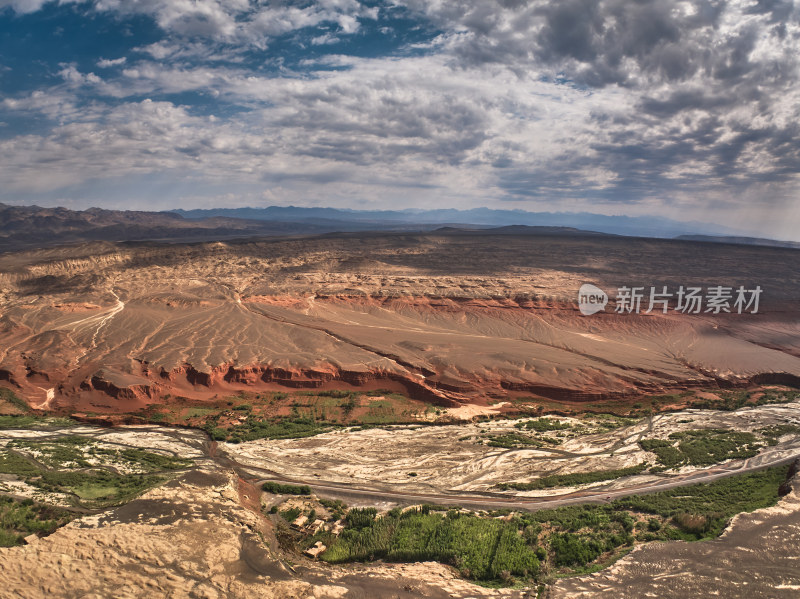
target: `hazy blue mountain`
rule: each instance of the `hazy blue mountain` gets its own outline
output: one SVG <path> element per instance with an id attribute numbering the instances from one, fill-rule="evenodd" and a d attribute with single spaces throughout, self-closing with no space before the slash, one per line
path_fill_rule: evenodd
<path id="1" fill-rule="evenodd" d="M 680 235 L 678 239 L 694 241 L 735 244 L 744 245 L 757 245 L 773 247 L 783 247 L 800 249 L 800 242 L 783 241 L 763 238 L 736 236 L 691 235 Z"/>
<path id="2" fill-rule="evenodd" d="M 382 229 L 397 225 L 422 224 L 447 224 L 460 223 L 477 226 L 501 226 L 518 225 L 560 227 L 569 227 L 612 234 L 651 237 L 672 237 L 689 234 L 702 235 L 737 235 L 737 231 L 713 224 L 694 222 L 687 223 L 663 218 L 643 217 L 611 216 L 587 213 L 543 212 L 529 212 L 521 210 L 502 210 L 483 208 L 464 210 L 450 209 L 428 210 L 357 210 L 311 207 L 272 206 L 264 208 L 224 208 L 199 210 L 175 210 L 186 219 L 200 219 L 215 216 L 275 221 L 306 222 L 310 224 L 329 225 L 336 221 L 351 224 L 370 224 Z"/>

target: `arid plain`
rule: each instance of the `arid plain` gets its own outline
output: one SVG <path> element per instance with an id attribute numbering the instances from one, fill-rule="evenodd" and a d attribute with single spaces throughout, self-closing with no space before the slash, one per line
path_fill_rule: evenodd
<path id="1" fill-rule="evenodd" d="M 242 389 L 388 386 L 446 406 L 506 399 L 522 394 L 565 401 L 581 401 L 720 384 L 797 381 L 800 374 L 800 325 L 796 317 L 800 274 L 795 250 L 679 241 L 609 237 L 444 233 L 424 235 L 381 234 L 180 245 L 118 245 L 98 243 L 0 256 L 2 278 L 0 374 L 31 403 L 52 408 L 124 411 L 177 396 L 201 399 Z M 613 300 L 606 312 L 583 318 L 576 308 L 577 290 L 585 282 L 597 284 L 611 296 L 621 286 L 760 286 L 763 290 L 758 314 L 613 313 Z"/>

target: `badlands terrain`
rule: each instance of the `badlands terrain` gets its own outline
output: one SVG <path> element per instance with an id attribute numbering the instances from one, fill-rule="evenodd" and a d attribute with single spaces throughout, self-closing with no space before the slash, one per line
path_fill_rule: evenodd
<path id="1" fill-rule="evenodd" d="M 744 386 L 750 383 L 796 383 L 800 378 L 800 326 L 795 313 L 800 290 L 800 262 L 792 249 L 629 238 L 445 231 L 433 234 L 344 234 L 310 238 L 183 244 L 126 244 L 94 243 L 0 255 L 0 377 L 32 405 L 63 411 L 125 412 L 178 397 L 200 400 L 243 390 L 387 388 L 444 406 L 510 401 L 522 396 L 566 402 L 585 402 L 711 386 Z M 625 285 L 677 289 L 679 285 L 762 287 L 758 314 L 613 313 L 616 289 Z M 577 310 L 577 289 L 587 281 L 599 286 L 612 298 L 606 312 L 584 318 Z"/>
<path id="2" fill-rule="evenodd" d="M 21 506 L 38 506 L 41 528 L 8 518 L 9 503 L 0 503 L 4 529 L 30 527 L 23 543 L 0 550 L 0 597 L 105 597 L 361 599 L 373 598 L 458 598 L 601 597 L 611 593 L 624 597 L 658 596 L 691 597 L 723 590 L 728 597 L 794 597 L 800 581 L 795 564 L 800 521 L 798 464 L 746 474 L 751 459 L 728 461 L 725 468 L 699 469 L 687 464 L 676 474 L 644 474 L 582 487 L 584 495 L 570 487 L 516 497 L 529 503 L 504 511 L 492 503 L 493 494 L 471 491 L 474 507 L 463 501 L 464 484 L 451 487 L 459 472 L 448 478 L 444 455 L 424 443 L 433 435 L 465 432 L 449 427 L 371 429 L 373 452 L 359 457 L 364 439 L 354 431 L 340 431 L 335 448 L 325 433 L 306 440 L 216 444 L 200 431 L 156 426 L 96 427 L 56 418 L 28 416 L 0 419 L 0 489 Z M 336 531 L 349 523 L 343 498 L 355 513 L 359 506 L 378 506 L 387 521 L 401 508 L 413 517 L 479 523 L 494 528 L 530 521 L 523 534 L 538 528 L 530 542 L 541 545 L 540 579 L 550 585 L 504 583 L 505 588 L 481 587 L 466 579 L 478 575 L 437 557 L 325 563 L 304 550 L 322 539 L 337 549 Z M 708 427 L 716 411 L 691 410 L 632 422 L 617 421 L 613 430 L 587 435 L 584 445 L 559 458 L 567 472 L 581 471 L 587 459 L 617 447 L 626 454 L 641 450 L 633 444 L 625 450 L 620 442 L 646 434 L 661 436 Z M 618 514 L 631 524 L 632 537 L 597 563 L 601 566 L 620 560 L 596 574 L 563 579 L 552 574 L 575 573 L 560 562 L 554 539 L 571 518 L 589 518 L 576 539 L 604 538 L 608 514 Z M 377 456 L 388 431 L 401 438 L 398 454 L 413 447 L 402 440 L 415 433 L 420 442 L 410 457 L 417 469 L 437 467 L 444 474 L 443 481 L 402 484 L 379 469 L 395 462 L 397 455 Z M 746 408 L 724 414 L 721 431 L 751 433 L 797 420 L 800 402 Z M 476 442 L 472 457 L 457 454 L 473 466 L 481 466 L 481 453 L 501 479 L 520 477 L 522 463 L 533 473 L 539 460 L 525 448 L 484 448 Z M 784 428 L 756 458 L 759 466 L 795 460 L 800 436 L 800 425 L 789 432 Z M 112 497 L 88 475 L 104 470 L 119 479 L 149 481 L 131 497 Z M 643 486 L 657 481 L 711 473 L 706 483 L 640 496 Z M 722 537 L 687 544 L 686 540 L 708 537 L 693 522 L 673 524 L 687 509 L 699 514 L 691 517 L 721 527 L 737 512 Z M 422 505 L 405 495 L 406 491 L 448 493 L 467 507 Z M 288 485 L 260 488 L 267 471 L 270 479 L 308 476 L 314 491 Z M 358 478 L 349 485 L 336 484 L 344 462 L 352 462 Z M 383 490 L 383 494 L 359 497 L 352 489 Z M 550 423 L 574 424 L 574 417 L 548 417 Z M 318 533 L 302 523 L 311 518 L 323 528 Z M 593 491 L 595 504 L 583 508 L 580 503 Z M 314 482 L 314 473 L 335 482 Z M 57 488 L 41 484 L 48 475 Z M 684 541 L 662 542 L 673 534 Z M 536 497 L 557 500 L 538 505 Z M 30 473 L 31 463 L 46 474 Z M 439 447 L 452 444 L 440 436 Z"/>
<path id="3" fill-rule="evenodd" d="M 561 230 L 508 227 L 492 231 L 445 229 L 428 233 L 353 233 L 188 243 L 98 241 L 0 254 L 0 545 L 16 545 L 0 551 L 0 595 L 27 597 L 508 597 L 695 596 L 718 591 L 732 597 L 790 597 L 800 586 L 793 559 L 800 522 L 795 461 L 800 451 L 800 324 L 797 318 L 800 278 L 796 249 L 592 235 Z M 680 286 L 762 288 L 758 313 L 615 313 L 616 289 L 634 286 L 676 289 Z M 605 311 L 586 317 L 578 311 L 577 291 L 584 282 L 599 286 L 612 298 Z"/>

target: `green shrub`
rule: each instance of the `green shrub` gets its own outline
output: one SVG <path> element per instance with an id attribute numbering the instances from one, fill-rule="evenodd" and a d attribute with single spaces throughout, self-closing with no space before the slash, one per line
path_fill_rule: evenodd
<path id="1" fill-rule="evenodd" d="M 416 510 L 394 511 L 379 519 L 374 509 L 351 509 L 345 520 L 347 527 L 322 558 L 333 563 L 381 558 L 394 561 L 414 561 L 433 560 L 453 565 L 466 576 L 480 580 L 501 579 L 508 575 L 535 576 L 539 569 L 539 560 L 535 551 L 519 533 L 517 524 L 463 514 L 451 509 L 446 516 L 423 508 Z"/>
<path id="2" fill-rule="evenodd" d="M 608 480 L 612 480 L 626 476 L 638 474 L 642 472 L 649 467 L 649 463 L 642 463 L 635 466 L 621 469 L 559 475 L 553 475 L 542 477 L 534 481 L 527 483 L 501 483 L 496 486 L 502 490 L 512 489 L 524 491 L 566 486 L 573 486 L 581 484 L 586 484 Z"/>
<path id="3" fill-rule="evenodd" d="M 787 472 L 786 466 L 647 495 L 624 498 L 605 505 L 579 505 L 515 515 L 508 521 L 449 510 L 444 514 L 441 506 L 426 506 L 404 511 L 397 508 L 380 517 L 374 508 L 351 509 L 345 518 L 345 529 L 338 538 L 327 538 L 328 549 L 321 558 L 332 563 L 381 559 L 404 562 L 432 560 L 455 566 L 464 577 L 510 585 L 514 576 L 535 579 L 545 561 L 560 574 L 595 568 L 600 558 L 604 560 L 634 543 L 633 531 L 638 529 L 638 540 L 695 539 L 707 538 L 720 533 L 730 515 L 774 505 L 778 498 L 777 491 Z M 492 515 L 499 515 L 508 510 L 499 510 Z"/>
<path id="4" fill-rule="evenodd" d="M 299 485 L 283 484 L 270 481 L 263 483 L 262 488 L 263 491 L 274 494 L 295 495 L 311 495 L 311 488 L 307 485 Z"/>
<path id="5" fill-rule="evenodd" d="M 540 419 L 521 422 L 514 425 L 517 428 L 531 430 L 538 432 L 565 430 L 569 430 L 573 427 L 571 425 L 552 418 L 538 418 Z"/>
<path id="6" fill-rule="evenodd" d="M 287 522 L 292 522 L 297 519 L 300 515 L 302 510 L 297 507 L 293 507 L 286 510 L 281 511 L 280 514 Z"/>
<path id="7" fill-rule="evenodd" d="M 701 429 L 678 432 L 670 435 L 669 440 L 655 439 L 646 439 L 639 442 L 640 448 L 655 454 L 662 465 L 669 468 L 678 468 L 685 465 L 699 466 L 716 464 L 727 460 L 748 458 L 756 455 L 761 446 L 753 433 L 716 429 Z"/>
<path id="8" fill-rule="evenodd" d="M 377 510 L 374 508 L 353 508 L 347 512 L 345 520 L 348 527 L 355 529 L 367 528 L 372 526 L 376 519 L 377 515 Z"/>
<path id="9" fill-rule="evenodd" d="M 593 561 L 603 553 L 605 549 L 604 545 L 596 538 L 576 535 L 567 533 L 556 533 L 550 539 L 550 545 L 553 555 L 555 564 L 561 566 L 584 566 Z"/>

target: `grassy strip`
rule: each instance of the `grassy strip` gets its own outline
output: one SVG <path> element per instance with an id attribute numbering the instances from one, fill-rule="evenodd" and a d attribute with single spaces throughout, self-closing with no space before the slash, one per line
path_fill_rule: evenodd
<path id="1" fill-rule="evenodd" d="M 777 390 L 767 389 L 756 400 L 752 399 L 753 392 L 743 390 L 721 391 L 713 391 L 721 398 L 718 400 L 704 399 L 700 400 L 694 400 L 691 405 L 692 408 L 712 409 L 724 411 L 732 411 L 747 406 L 753 406 L 768 405 L 786 403 L 796 400 L 800 395 L 800 391 L 794 390 Z"/>
<path id="2" fill-rule="evenodd" d="M 262 490 L 274 494 L 297 495 L 303 495 L 307 496 L 311 494 L 311 488 L 307 485 L 299 485 L 283 484 L 269 481 L 262 484 Z"/>
<path id="3" fill-rule="evenodd" d="M 792 424 L 782 424 L 763 427 L 755 430 L 764 437 L 765 442 L 770 446 L 774 446 L 778 444 L 780 437 L 789 434 L 800 434 L 800 426 Z"/>
<path id="4" fill-rule="evenodd" d="M 561 443 L 561 440 L 543 436 L 536 438 L 524 434 L 513 432 L 500 435 L 491 435 L 487 436 L 487 445 L 491 447 L 498 447 L 510 449 L 536 447 L 543 447 L 547 445 L 557 445 Z"/>
<path id="5" fill-rule="evenodd" d="M 581 473 L 545 476 L 531 482 L 525 483 L 514 482 L 510 483 L 501 483 L 495 486 L 502 490 L 512 489 L 522 491 L 526 491 L 560 487 L 567 487 L 616 479 L 641 473 L 649 467 L 649 463 L 642 463 L 635 466 L 619 469 L 606 470 Z"/>
<path id="6" fill-rule="evenodd" d="M 536 432 L 542 432 L 564 430 L 569 430 L 573 427 L 567 423 L 563 423 L 558 420 L 551 418 L 539 418 L 539 419 L 520 422 L 515 424 L 515 428 L 535 431 Z"/>
<path id="7" fill-rule="evenodd" d="M 15 394 L 12 390 L 0 386 L 0 400 L 12 405 L 26 414 L 30 412 L 30 408 L 26 402 Z"/>
<path id="8" fill-rule="evenodd" d="M 129 448 L 120 451 L 116 453 L 116 457 L 135 465 L 148 472 L 152 472 L 178 470 L 186 469 L 192 466 L 192 461 L 187 459 L 183 459 L 138 449 Z"/>
<path id="9" fill-rule="evenodd" d="M 32 415 L 34 414 L 22 414 L 18 415 L 0 415 L 0 430 L 19 429 L 36 429 L 48 427 L 57 427 L 62 428 L 76 426 L 77 422 L 73 420 L 66 418 Z"/>
<path id="10" fill-rule="evenodd" d="M 353 509 L 349 510 L 346 520 L 347 528 L 322 557 L 331 564 L 352 561 L 367 561 L 380 558 L 399 562 L 433 560 L 451 564 L 458 568 L 465 577 L 481 580 L 500 579 L 505 574 L 525 577 L 538 575 L 539 559 L 517 532 L 517 526 L 512 523 L 466 515 L 454 510 L 446 514 L 412 510 L 404 512 L 396 510 L 383 517 L 378 517 L 374 509 Z"/>
<path id="11" fill-rule="evenodd" d="M 305 417 L 281 419 L 277 420 L 263 419 L 250 415 L 241 423 L 226 429 L 218 426 L 216 420 L 212 418 L 206 424 L 204 428 L 214 440 L 236 443 L 261 439 L 275 439 L 298 438 L 313 436 L 331 430 L 333 425 Z"/>

